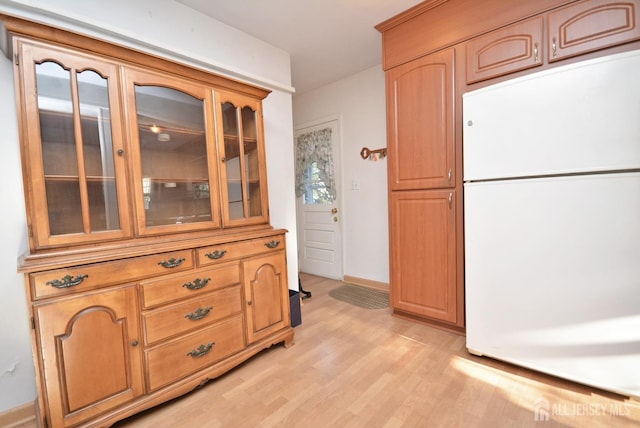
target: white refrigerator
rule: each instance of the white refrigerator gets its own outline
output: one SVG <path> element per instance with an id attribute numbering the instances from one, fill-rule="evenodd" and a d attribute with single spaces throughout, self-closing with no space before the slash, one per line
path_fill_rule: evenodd
<path id="1" fill-rule="evenodd" d="M 465 279 L 467 347 L 471 353 L 491 357 L 620 394 L 640 397 L 640 50 L 563 66 L 463 94 Z"/>

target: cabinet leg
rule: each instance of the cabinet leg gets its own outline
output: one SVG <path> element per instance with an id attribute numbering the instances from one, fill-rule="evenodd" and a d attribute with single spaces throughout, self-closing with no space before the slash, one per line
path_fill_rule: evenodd
<path id="1" fill-rule="evenodd" d="M 294 337 L 294 333 L 292 329 L 286 336 L 284 339 L 284 346 L 285 348 L 289 348 L 293 346 L 295 344 Z"/>

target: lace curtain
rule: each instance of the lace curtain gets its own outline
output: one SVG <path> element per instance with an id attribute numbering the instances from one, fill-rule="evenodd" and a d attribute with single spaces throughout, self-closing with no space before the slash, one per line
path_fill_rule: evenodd
<path id="1" fill-rule="evenodd" d="M 332 149 L 331 145 L 332 137 L 332 128 L 325 128 L 298 135 L 296 142 L 296 197 L 304 195 L 306 191 L 306 186 L 305 173 L 314 162 L 319 170 L 319 179 L 324 185 L 331 198 L 335 199 L 336 194 L 335 189 L 334 169 L 332 157 Z"/>

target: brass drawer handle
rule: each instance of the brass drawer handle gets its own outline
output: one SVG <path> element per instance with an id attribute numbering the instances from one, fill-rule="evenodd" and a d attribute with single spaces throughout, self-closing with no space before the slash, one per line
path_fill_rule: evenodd
<path id="1" fill-rule="evenodd" d="M 68 288 L 78 285 L 84 281 L 84 279 L 88 278 L 88 274 L 83 274 L 75 276 L 75 278 L 70 275 L 66 275 L 60 280 L 56 279 L 51 281 L 48 281 L 44 284 L 53 286 L 53 287 L 61 289 Z"/>
<path id="2" fill-rule="evenodd" d="M 210 352 L 215 344 L 215 342 L 211 342 L 207 344 L 206 345 L 202 344 L 197 348 L 187 353 L 186 355 L 194 358 L 198 358 L 203 356 Z"/>
<path id="3" fill-rule="evenodd" d="M 173 268 L 181 265 L 185 260 L 184 258 L 176 259 L 172 257 L 169 260 L 158 262 L 158 265 L 160 265 L 166 268 Z"/>
<path id="4" fill-rule="evenodd" d="M 208 253 L 205 254 L 208 258 L 216 260 L 222 258 L 227 252 L 226 250 L 222 250 L 222 251 L 215 250 L 215 251 Z"/>
<path id="5" fill-rule="evenodd" d="M 194 321 L 199 320 L 209 315 L 210 311 L 214 308 L 210 306 L 203 309 L 204 308 L 199 308 L 194 311 L 187 314 L 184 317 L 190 320 Z"/>
<path id="6" fill-rule="evenodd" d="M 271 241 L 264 244 L 264 245 L 269 248 L 272 249 L 276 248 L 280 243 L 280 241 L 277 241 L 273 240 Z"/>
<path id="7" fill-rule="evenodd" d="M 193 282 L 184 283 L 182 286 L 188 289 L 193 290 L 197 290 L 202 288 L 206 286 L 210 280 L 212 278 L 206 278 L 201 280 L 200 278 L 196 278 Z"/>

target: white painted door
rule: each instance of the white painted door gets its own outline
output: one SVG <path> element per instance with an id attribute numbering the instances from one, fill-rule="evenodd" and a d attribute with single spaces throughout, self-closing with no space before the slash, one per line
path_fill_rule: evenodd
<path id="1" fill-rule="evenodd" d="M 340 137 L 338 119 L 303 126 L 295 131 L 297 160 L 296 171 L 297 176 L 304 171 L 305 181 L 304 195 L 297 197 L 297 218 L 299 261 L 299 270 L 306 273 L 336 279 L 342 279 L 342 245 L 340 197 L 341 193 L 339 188 L 340 162 Z M 331 159 L 335 186 L 332 191 L 327 188 L 327 176 L 319 173 L 319 169 L 326 170 L 322 166 L 322 162 L 309 162 L 307 168 L 300 168 L 299 153 L 303 144 L 308 152 L 312 140 L 318 142 L 318 150 L 324 159 Z"/>

